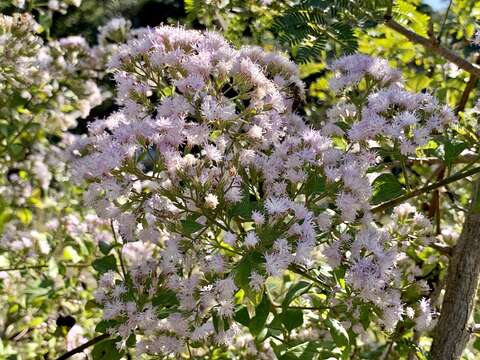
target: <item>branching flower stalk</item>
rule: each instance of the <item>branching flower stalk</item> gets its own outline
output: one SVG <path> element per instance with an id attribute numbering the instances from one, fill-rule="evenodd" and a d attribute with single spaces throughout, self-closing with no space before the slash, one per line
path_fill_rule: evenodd
<path id="1" fill-rule="evenodd" d="M 425 241 L 432 227 L 428 220 L 404 204 L 394 210 L 398 223 L 413 227 L 419 236 L 415 240 L 399 241 L 403 236 L 397 226 L 381 230 L 375 223 L 371 206 L 372 184 L 366 173 L 377 165 L 377 156 L 368 146 L 368 142 L 381 140 L 404 157 L 413 155 L 434 136 L 455 122 L 452 110 L 441 105 L 430 95 L 405 91 L 399 72 L 388 67 L 386 61 L 361 55 L 346 56 L 333 63 L 331 69 L 335 75 L 329 84 L 340 100 L 328 112 L 326 121 L 319 130 L 311 128 L 294 111 L 304 94 L 296 66 L 281 56 L 252 46 L 235 49 L 219 35 L 168 27 L 160 27 L 145 32 L 122 47 L 109 63 L 117 83 L 119 111 L 108 118 L 91 124 L 89 137 L 75 145 L 75 179 L 85 179 L 90 186 L 84 198 L 104 220 L 111 221 L 121 240 L 127 276 L 123 278 L 115 265 L 104 270 L 95 298 L 104 307 L 104 319 L 111 325 L 107 332 L 117 337 L 119 349 L 125 348 L 128 339 L 135 335 L 137 354 L 174 356 L 197 351 L 191 344 L 215 343 L 228 346 L 242 330 L 236 316 L 239 306 L 254 307 L 259 318 L 262 310 L 280 316 L 269 299 L 268 280 L 290 272 L 301 276 L 327 297 L 326 301 L 346 303 L 352 333 L 361 335 L 360 306 L 367 306 L 378 314 L 377 325 L 391 333 L 407 313 L 419 330 L 428 328 L 432 318 L 429 302 L 423 299 L 406 307 L 402 302 L 402 282 L 414 267 L 406 254 L 418 242 Z M 432 186 L 438 187 L 480 171 L 475 168 Z M 345 271 L 345 283 L 342 288 L 335 280 L 335 271 Z M 268 343 L 256 347 L 259 356 L 268 356 Z M 334 139 L 348 143 L 346 147 L 334 146 Z M 330 316 L 346 314 L 332 307 Z M 429 190 L 423 190 L 407 197 L 402 202 Z M 387 202 L 384 209 L 400 204 Z M 362 90 L 365 102 L 357 102 Z"/>

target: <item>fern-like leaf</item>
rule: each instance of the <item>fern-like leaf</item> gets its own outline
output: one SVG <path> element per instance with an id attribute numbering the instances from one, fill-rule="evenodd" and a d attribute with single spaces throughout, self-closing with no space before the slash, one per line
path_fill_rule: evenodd
<path id="1" fill-rule="evenodd" d="M 301 0 L 298 4 L 287 9 L 284 14 L 275 19 L 273 29 L 281 41 L 291 46 L 292 51 L 298 62 L 305 62 L 318 57 L 328 44 L 333 50 L 343 53 L 350 53 L 355 51 L 358 46 L 357 39 L 354 31 L 355 27 L 363 27 L 382 21 L 388 6 L 391 0 Z"/>

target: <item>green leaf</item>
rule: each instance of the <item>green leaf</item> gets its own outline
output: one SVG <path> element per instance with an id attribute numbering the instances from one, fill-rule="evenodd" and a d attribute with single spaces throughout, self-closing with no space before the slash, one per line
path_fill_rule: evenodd
<path id="1" fill-rule="evenodd" d="M 341 347 L 346 346 L 349 344 L 349 337 L 347 332 L 343 326 L 339 321 L 335 319 L 327 318 L 326 323 L 332 337 L 337 346 Z"/>
<path id="2" fill-rule="evenodd" d="M 108 329 L 113 327 L 119 323 L 115 320 L 102 320 L 96 325 L 95 330 L 95 331 L 101 333 L 106 333 Z"/>
<path id="3" fill-rule="evenodd" d="M 302 343 L 295 346 L 290 346 L 283 344 L 277 346 L 273 346 L 275 354 L 276 354 L 279 360 L 303 360 L 326 359 L 334 359 L 338 357 L 338 354 L 334 354 L 332 351 L 335 346 L 332 342 L 328 342 L 312 341 Z"/>
<path id="4" fill-rule="evenodd" d="M 92 351 L 92 360 L 120 360 L 123 355 L 123 351 L 121 352 L 118 351 L 116 345 L 117 339 L 107 339 L 96 344 Z"/>
<path id="5" fill-rule="evenodd" d="M 370 323 L 370 319 L 371 309 L 366 305 L 361 305 L 360 308 L 360 317 L 359 319 L 362 325 L 365 330 L 368 329 Z"/>
<path id="6" fill-rule="evenodd" d="M 326 184 L 325 178 L 322 177 L 315 174 L 311 174 L 313 175 L 310 175 L 305 184 L 305 193 L 308 194 L 320 194 L 324 192 L 325 192 Z"/>
<path id="7" fill-rule="evenodd" d="M 241 306 L 235 313 L 234 318 L 234 320 L 242 325 L 246 326 L 248 327 L 250 320 L 251 320 L 249 315 L 248 310 L 245 306 Z"/>
<path id="8" fill-rule="evenodd" d="M 282 307 L 288 307 L 289 304 L 295 299 L 307 292 L 310 288 L 312 284 L 308 282 L 304 281 L 300 281 L 290 287 L 282 303 Z"/>
<path id="9" fill-rule="evenodd" d="M 279 315 L 281 319 L 282 324 L 284 325 L 286 329 L 290 331 L 296 328 L 301 326 L 303 323 L 303 314 L 302 310 L 298 309 L 289 309 L 285 310 Z"/>
<path id="10" fill-rule="evenodd" d="M 181 221 L 183 234 L 190 235 L 193 233 L 198 231 L 203 228 L 203 225 L 202 225 L 195 221 L 198 217 L 191 215 L 186 218 L 186 219 Z"/>
<path id="11" fill-rule="evenodd" d="M 473 346 L 476 350 L 480 351 L 480 338 L 478 338 L 474 341 Z"/>
<path id="12" fill-rule="evenodd" d="M 250 284 L 249 286 L 251 272 L 259 268 L 260 264 L 264 263 L 264 259 L 262 254 L 258 252 L 251 252 L 253 253 L 246 254 L 234 269 L 234 273 L 235 275 L 234 279 L 235 283 L 238 287 L 247 291 L 251 291 Z"/>
<path id="13" fill-rule="evenodd" d="M 59 273 L 58 265 L 57 264 L 54 257 L 53 257 L 49 259 L 48 264 L 48 274 L 51 278 L 55 278 Z"/>
<path id="14" fill-rule="evenodd" d="M 255 309 L 255 313 L 254 317 L 250 321 L 248 327 L 251 333 L 255 336 L 261 333 L 265 326 L 270 310 L 270 303 L 265 293 L 259 305 Z"/>
<path id="15" fill-rule="evenodd" d="M 251 201 L 248 196 L 245 196 L 242 200 L 242 201 L 228 208 L 228 213 L 230 217 L 235 217 L 237 216 L 243 218 L 250 218 L 252 211 L 261 209 L 260 203 Z"/>
<path id="16" fill-rule="evenodd" d="M 175 293 L 171 290 L 165 289 L 161 289 L 157 294 L 152 300 L 152 304 L 155 306 L 170 307 L 178 305 L 179 303 Z"/>
<path id="17" fill-rule="evenodd" d="M 454 160 L 456 160 L 463 150 L 467 149 L 469 146 L 468 144 L 464 142 L 460 142 L 450 141 L 446 140 L 444 144 L 444 149 L 445 153 L 444 155 L 444 159 L 447 165 L 451 165 L 452 164 Z"/>
<path id="18" fill-rule="evenodd" d="M 223 328 L 223 321 L 220 316 L 216 313 L 215 312 L 212 316 L 212 320 L 214 328 L 216 333 L 219 333 Z"/>
<path id="19" fill-rule="evenodd" d="M 25 154 L 26 149 L 25 148 L 21 143 L 14 143 L 9 145 L 8 150 L 9 153 L 14 160 L 22 160 Z"/>
<path id="20" fill-rule="evenodd" d="M 99 244 L 100 251 L 105 255 L 109 255 L 108 254 L 113 247 L 114 244 L 113 243 L 109 243 L 105 241 L 100 241 Z"/>
<path id="21" fill-rule="evenodd" d="M 401 195 L 405 192 L 402 186 L 394 175 L 390 174 L 382 174 L 376 178 L 372 184 L 373 192 L 372 201 L 371 199 L 372 204 L 378 204 L 392 199 L 397 197 Z"/>
<path id="22" fill-rule="evenodd" d="M 419 92 L 428 87 L 432 80 L 432 78 L 427 76 L 423 74 L 418 74 L 407 81 L 407 86 L 411 89 L 417 92 Z"/>
<path id="23" fill-rule="evenodd" d="M 116 259 L 114 255 L 109 255 L 95 260 L 92 264 L 93 268 L 101 274 L 106 272 L 110 270 L 115 271 L 117 271 L 117 266 Z"/>
<path id="24" fill-rule="evenodd" d="M 68 261 L 72 261 L 73 263 L 77 263 L 81 261 L 82 258 L 78 255 L 78 253 L 73 247 L 69 245 L 70 246 L 66 246 L 63 251 L 63 258 Z"/>
<path id="25" fill-rule="evenodd" d="M 32 220 L 32 213 L 29 209 L 23 208 L 19 209 L 15 213 L 17 217 L 23 224 L 28 225 Z"/>
<path id="26" fill-rule="evenodd" d="M 136 338 L 135 334 L 132 333 L 128 338 L 126 342 L 127 347 L 132 348 L 136 346 Z"/>
<path id="27" fill-rule="evenodd" d="M 97 308 L 98 308 L 98 304 L 93 300 L 88 300 L 86 304 L 85 305 L 85 310 L 93 310 Z"/>

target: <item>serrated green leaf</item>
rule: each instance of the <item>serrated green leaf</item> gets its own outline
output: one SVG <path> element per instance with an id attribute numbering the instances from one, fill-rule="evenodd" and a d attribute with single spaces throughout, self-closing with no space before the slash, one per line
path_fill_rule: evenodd
<path id="1" fill-rule="evenodd" d="M 96 332 L 103 333 L 107 333 L 107 330 L 118 324 L 119 323 L 115 320 L 102 320 L 96 325 L 95 330 Z"/>
<path id="2" fill-rule="evenodd" d="M 229 206 L 228 213 L 230 217 L 233 217 L 238 216 L 242 218 L 249 218 L 251 215 L 252 211 L 257 210 L 261 208 L 260 204 L 252 201 L 247 196 L 242 199 L 242 201 L 230 207 Z"/>
<path id="3" fill-rule="evenodd" d="M 325 192 L 326 184 L 325 178 L 322 177 L 315 174 L 311 174 L 305 183 L 305 193 L 308 194 L 320 194 L 324 192 Z"/>
<path id="4" fill-rule="evenodd" d="M 198 218 L 195 216 L 188 216 L 186 219 L 181 221 L 182 226 L 182 230 L 186 235 L 190 235 L 193 233 L 198 231 L 203 228 L 203 225 L 202 225 L 195 221 Z"/>
<path id="5" fill-rule="evenodd" d="M 178 305 L 179 303 L 175 293 L 171 290 L 165 289 L 160 289 L 162 290 L 158 291 L 156 296 L 152 299 L 152 303 L 154 306 L 163 307 L 170 307 Z"/>
<path id="6" fill-rule="evenodd" d="M 242 325 L 249 327 L 248 326 L 248 325 L 250 321 L 250 317 L 248 311 L 248 310 L 245 306 L 241 306 L 235 313 L 234 318 L 234 320 Z"/>
<path id="7" fill-rule="evenodd" d="M 255 309 L 255 315 L 251 319 L 248 325 L 250 332 L 255 336 L 259 334 L 264 329 L 270 310 L 270 303 L 267 297 L 265 293 L 259 305 Z"/>
<path id="8" fill-rule="evenodd" d="M 372 204 L 378 204 L 392 199 L 397 197 L 401 195 L 405 192 L 402 186 L 394 175 L 390 174 L 382 174 L 374 180 L 372 185 L 373 195 L 371 200 Z"/>
<path id="9" fill-rule="evenodd" d="M 288 331 L 290 331 L 296 328 L 301 326 L 303 323 L 303 311 L 299 309 L 284 309 L 281 314 L 277 315 L 280 317 L 282 323 Z"/>
<path id="10" fill-rule="evenodd" d="M 462 152 L 464 150 L 468 148 L 469 147 L 468 143 L 462 142 L 450 141 L 446 140 L 444 144 L 444 153 L 445 151 L 444 158 L 445 162 L 447 165 L 451 165 L 458 157 Z"/>
<path id="11" fill-rule="evenodd" d="M 369 328 L 368 327 L 370 323 L 370 316 L 371 312 L 370 308 L 366 305 L 361 305 L 360 308 L 360 319 L 359 317 L 360 322 L 365 330 Z"/>
<path id="12" fill-rule="evenodd" d="M 312 284 L 308 282 L 304 281 L 299 281 L 299 282 L 291 286 L 288 291 L 282 303 L 282 307 L 288 307 L 291 302 L 305 293 L 309 290 Z"/>
<path id="13" fill-rule="evenodd" d="M 92 351 L 92 360 L 120 360 L 123 355 L 123 351 L 119 352 L 116 346 L 116 342 L 119 340 L 113 339 L 107 339 L 96 344 Z"/>
<path id="14" fill-rule="evenodd" d="M 113 247 L 114 244 L 106 242 L 106 241 L 101 240 L 99 243 L 99 247 L 102 254 L 107 255 Z"/>
<path id="15" fill-rule="evenodd" d="M 117 271 L 117 264 L 116 259 L 114 255 L 109 255 L 95 260 L 92 264 L 93 268 L 98 272 L 101 274 L 106 272 L 110 270 L 115 271 Z"/>
<path id="16" fill-rule="evenodd" d="M 233 272 L 235 276 L 234 277 L 235 284 L 240 288 L 244 290 L 248 293 L 251 289 L 249 284 L 252 271 L 254 271 L 264 262 L 264 258 L 262 254 L 258 252 L 253 252 L 245 255 L 239 262 L 235 268 Z"/>

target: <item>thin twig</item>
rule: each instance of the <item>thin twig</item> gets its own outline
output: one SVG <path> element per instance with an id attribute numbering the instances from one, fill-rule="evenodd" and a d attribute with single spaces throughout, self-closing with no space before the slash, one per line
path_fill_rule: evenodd
<path id="1" fill-rule="evenodd" d="M 310 274 L 298 266 L 294 264 L 292 264 L 288 267 L 288 271 L 289 270 L 310 280 L 321 286 L 323 288 L 329 289 L 331 287 L 329 284 L 322 282 L 322 280 L 315 276 Z"/>
<path id="2" fill-rule="evenodd" d="M 455 64 L 460 68 L 480 78 L 480 67 L 477 65 L 470 62 L 459 56 L 452 51 L 448 49 L 443 47 L 437 43 L 428 38 L 422 36 L 406 28 L 394 20 L 390 17 L 386 16 L 385 21 L 385 25 L 393 30 L 403 35 L 411 41 L 422 45 L 426 48 L 447 60 Z"/>
<path id="3" fill-rule="evenodd" d="M 394 340 L 390 341 L 382 354 L 380 358 L 382 360 L 386 360 L 388 357 L 393 347 L 394 341 L 392 341 Z"/>
<path id="4" fill-rule="evenodd" d="M 478 77 L 472 74 L 470 77 L 462 94 L 462 96 L 458 104 L 455 109 L 455 113 L 457 116 L 460 112 L 464 111 L 466 105 L 470 94 L 475 87 L 477 83 L 478 79 Z M 476 59 L 476 64 L 480 66 L 480 55 L 478 55 Z"/>
<path id="5" fill-rule="evenodd" d="M 106 339 L 109 338 L 109 334 L 102 334 L 77 347 L 77 348 L 71 350 L 57 358 L 56 360 L 64 360 L 69 358 L 76 354 L 81 352 L 89 347 Z"/>
<path id="6" fill-rule="evenodd" d="M 275 305 L 276 308 L 294 309 L 309 310 L 326 310 L 331 308 L 327 306 L 323 307 L 318 307 L 300 306 L 290 306 L 284 307 L 281 305 Z"/>
<path id="7" fill-rule="evenodd" d="M 416 197 L 420 195 L 431 191 L 451 183 L 462 179 L 480 172 L 480 166 L 463 172 L 459 172 L 451 176 L 427 186 L 418 189 L 375 207 L 372 209 L 372 213 L 377 213 L 400 204 L 404 202 L 409 199 Z"/>
<path id="8" fill-rule="evenodd" d="M 127 274 L 126 269 L 124 264 L 122 255 L 121 251 L 122 250 L 117 248 L 117 254 L 119 258 L 120 263 L 123 276 L 124 276 L 124 280 L 127 281 Z M 111 228 L 113 235 L 115 244 L 120 245 L 120 244 L 117 238 L 116 233 L 114 226 L 113 221 L 110 221 Z"/>
<path id="9" fill-rule="evenodd" d="M 439 252 L 444 255 L 450 256 L 452 254 L 453 250 L 453 248 L 447 245 L 445 245 L 441 243 L 432 243 L 427 246 L 429 246 L 435 249 Z"/>
<path id="10" fill-rule="evenodd" d="M 441 38 L 443 34 L 443 32 L 445 28 L 446 22 L 448 18 L 448 14 L 449 15 L 452 3 L 452 0 L 450 0 L 448 7 L 445 13 L 441 27 L 441 28 L 437 37 L 438 44 L 439 43 L 441 42 Z"/>
<path id="11" fill-rule="evenodd" d="M 428 215 L 430 219 L 435 219 L 436 225 L 436 233 L 437 235 L 441 233 L 441 228 L 440 230 L 441 222 L 440 212 L 441 206 L 440 208 L 441 200 L 441 195 L 439 189 L 436 189 L 433 193 L 429 208 Z M 445 165 L 441 165 L 437 171 L 436 170 L 437 176 L 437 181 L 441 181 L 444 177 L 446 168 Z"/>
<path id="12" fill-rule="evenodd" d="M 0 272 L 16 271 L 20 271 L 32 269 L 37 269 L 46 268 L 50 265 L 46 264 L 44 265 L 35 265 L 19 267 L 1 268 L 0 267 Z M 78 267 L 76 268 L 87 267 L 91 265 L 82 263 L 80 264 L 61 264 L 67 267 Z"/>

